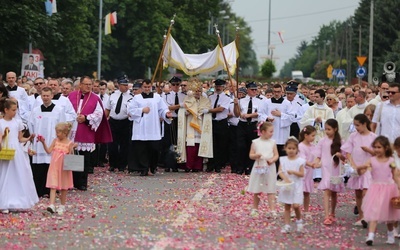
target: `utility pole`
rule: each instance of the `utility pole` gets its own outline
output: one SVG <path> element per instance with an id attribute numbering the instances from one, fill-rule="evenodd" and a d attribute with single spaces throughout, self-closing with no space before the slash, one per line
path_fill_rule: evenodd
<path id="1" fill-rule="evenodd" d="M 361 44 L 362 40 L 361 37 L 361 31 L 362 33 L 361 28 L 361 24 L 359 27 L 359 48 L 358 55 L 361 56 Z M 358 80 L 358 84 L 362 85 L 361 84 L 361 79 L 359 76 Z"/>
<path id="2" fill-rule="evenodd" d="M 269 56 L 271 51 L 270 48 L 270 44 L 271 46 L 270 42 L 271 26 L 271 0 L 269 0 L 269 14 L 268 29 L 268 54 Z"/>
<path id="3" fill-rule="evenodd" d="M 370 13 L 370 18 L 369 37 L 369 46 L 368 65 L 368 83 L 372 83 L 373 73 L 373 34 L 374 16 L 374 2 L 375 1 L 371 0 Z"/>
<path id="4" fill-rule="evenodd" d="M 98 53 L 97 72 L 97 79 L 101 80 L 101 63 L 102 45 L 102 28 L 103 10 L 103 0 L 99 0 L 100 3 L 99 8 L 99 18 L 98 43 Z"/>

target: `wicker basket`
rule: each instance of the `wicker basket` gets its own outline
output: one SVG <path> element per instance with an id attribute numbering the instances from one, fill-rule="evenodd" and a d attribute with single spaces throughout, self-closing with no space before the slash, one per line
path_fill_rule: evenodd
<path id="1" fill-rule="evenodd" d="M 4 144 L 1 150 L 0 151 L 0 160 L 12 160 L 14 158 L 15 154 L 15 149 L 8 148 L 8 130 L 6 130 L 4 141 Z"/>
<path id="2" fill-rule="evenodd" d="M 330 183 L 334 185 L 338 185 L 344 182 L 344 178 L 342 177 L 344 177 L 343 172 L 344 174 L 344 167 L 340 160 L 339 162 L 339 166 L 338 164 L 339 170 L 339 175 L 337 176 L 331 176 L 330 179 Z M 335 157 L 334 155 L 332 158 L 332 162 L 333 161 L 333 157 Z"/>
<path id="3" fill-rule="evenodd" d="M 400 209 L 400 197 L 393 197 L 390 202 L 391 202 L 392 207 L 398 209 Z"/>

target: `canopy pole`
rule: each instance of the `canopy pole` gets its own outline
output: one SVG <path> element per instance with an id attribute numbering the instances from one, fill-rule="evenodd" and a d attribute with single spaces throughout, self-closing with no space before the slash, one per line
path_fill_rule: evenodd
<path id="1" fill-rule="evenodd" d="M 234 84 L 232 82 L 232 77 L 230 73 L 229 68 L 226 57 L 224 51 L 221 39 L 219 30 L 218 29 L 218 25 L 216 24 L 214 25 L 216 34 L 218 38 L 218 42 L 219 46 L 220 46 L 224 61 L 226 69 L 228 76 L 229 82 L 232 84 L 230 85 Z M 234 94 L 235 96 L 235 91 Z"/>
<path id="2" fill-rule="evenodd" d="M 172 20 L 170 21 L 170 25 L 169 27 L 166 35 L 164 35 L 164 40 L 162 49 L 160 53 L 156 67 L 156 68 L 153 75 L 151 80 L 151 84 L 153 84 L 161 63 L 162 62 L 162 58 L 166 45 L 169 36 L 173 25 L 175 21 L 174 20 L 176 16 L 176 14 L 174 14 Z M 156 87 L 157 87 L 157 92 L 161 92 L 159 84 L 159 82 Z"/>

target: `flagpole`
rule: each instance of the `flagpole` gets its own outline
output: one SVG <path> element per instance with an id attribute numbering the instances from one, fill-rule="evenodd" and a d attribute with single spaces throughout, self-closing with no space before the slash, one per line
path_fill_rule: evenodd
<path id="1" fill-rule="evenodd" d="M 239 78 L 239 62 L 240 52 L 239 55 L 236 60 L 236 74 L 235 79 L 236 77 L 236 96 L 238 96 L 238 92 Z M 240 39 L 239 30 L 240 30 L 239 26 L 236 26 L 236 36 L 235 41 L 237 50 L 239 51 Z"/>
<path id="2" fill-rule="evenodd" d="M 231 85 L 233 84 L 232 81 L 231 73 L 230 73 L 226 57 L 224 51 L 223 47 L 218 28 L 217 24 L 214 25 L 214 26 L 216 30 L 217 31 L 215 31 L 218 38 L 218 42 L 221 49 L 221 50 L 223 57 L 226 68 L 226 69 L 228 76 L 229 81 L 231 84 Z"/>
<path id="3" fill-rule="evenodd" d="M 99 18 L 98 43 L 98 53 L 97 72 L 97 79 L 101 79 L 101 63 L 102 45 L 102 28 L 103 10 L 103 0 L 99 0 L 100 3 L 99 8 Z"/>
<path id="4" fill-rule="evenodd" d="M 169 27 L 166 35 L 164 35 L 164 40 L 162 49 L 160 53 L 156 67 L 156 68 L 153 75 L 151 80 L 151 84 L 153 84 L 162 60 L 162 58 L 167 41 L 173 25 L 175 21 L 174 20 L 176 16 L 176 14 L 174 14 L 172 20 L 170 21 L 170 25 Z M 157 89 L 159 89 L 159 83 L 157 86 Z"/>

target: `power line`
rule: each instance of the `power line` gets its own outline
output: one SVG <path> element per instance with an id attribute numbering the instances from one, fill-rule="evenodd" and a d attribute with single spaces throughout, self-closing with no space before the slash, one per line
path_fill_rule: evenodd
<path id="1" fill-rule="evenodd" d="M 340 10 L 348 9 L 356 7 L 356 5 L 352 5 L 352 6 L 343 7 L 341 8 L 333 9 L 322 11 L 309 13 L 305 14 L 295 15 L 287 16 L 283 17 L 271 18 L 271 21 L 277 20 L 288 19 L 300 17 L 315 15 L 320 14 L 337 11 Z M 268 17 L 267 19 L 261 19 L 249 21 L 247 21 L 248 23 L 255 22 L 259 22 L 268 21 Z"/>

